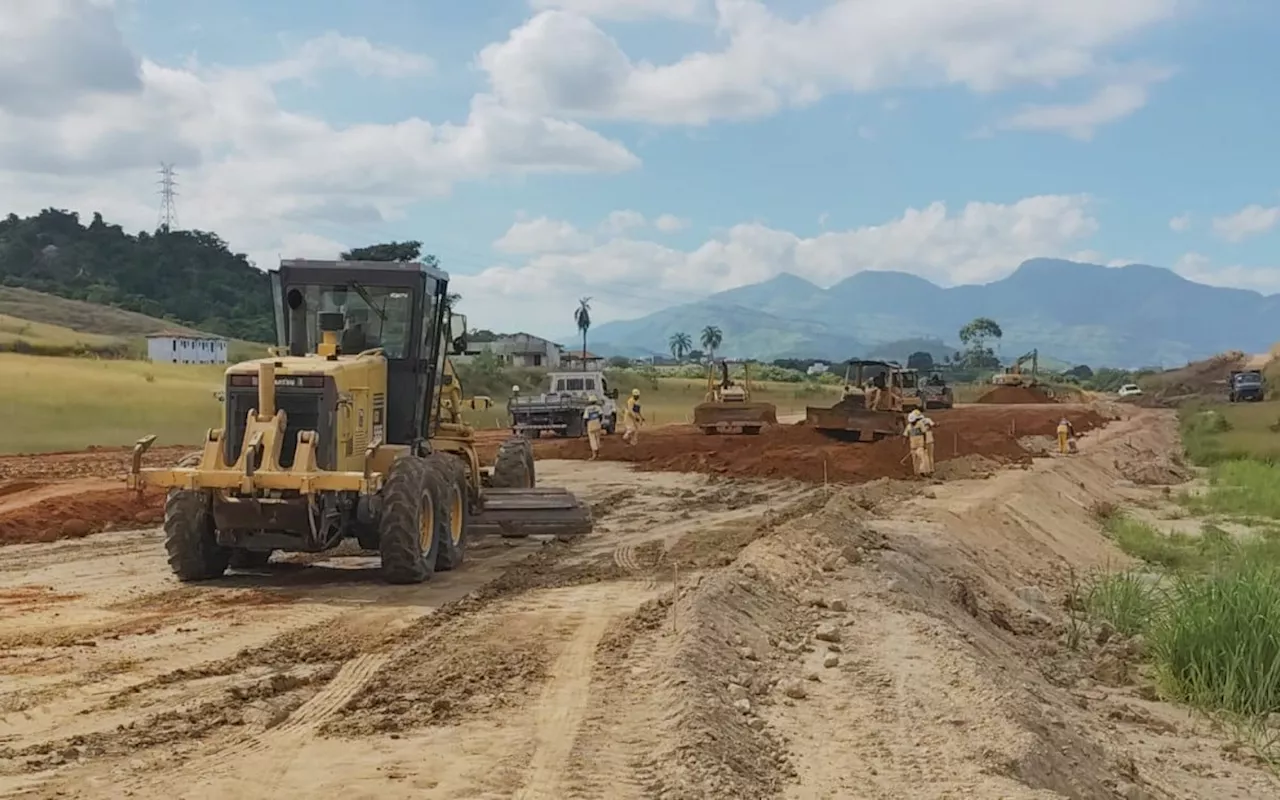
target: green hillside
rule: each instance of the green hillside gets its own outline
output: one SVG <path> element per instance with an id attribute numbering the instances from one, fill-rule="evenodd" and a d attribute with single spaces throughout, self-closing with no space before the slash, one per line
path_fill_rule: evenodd
<path id="1" fill-rule="evenodd" d="M 265 273 L 234 252 L 215 234 L 198 231 L 168 231 L 125 233 L 120 226 L 107 224 L 97 212 L 88 226 L 82 225 L 77 213 L 48 208 L 37 215 L 25 219 L 12 214 L 0 222 L 0 286 L 24 288 L 62 297 L 130 311 L 175 324 L 234 338 L 256 341 L 274 340 L 269 282 Z M 98 333 L 68 320 L 44 320 L 18 313 L 12 315 Z"/>

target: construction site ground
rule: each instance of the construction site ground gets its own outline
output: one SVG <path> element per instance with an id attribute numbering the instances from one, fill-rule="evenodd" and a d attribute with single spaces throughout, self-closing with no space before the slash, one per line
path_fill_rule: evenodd
<path id="1" fill-rule="evenodd" d="M 490 539 L 474 542 L 467 566 L 420 586 L 392 587 L 379 582 L 376 557 L 355 550 L 323 558 L 294 556 L 201 585 L 179 585 L 166 567 L 152 499 L 128 499 L 114 486 L 128 453 L 112 451 L 0 459 L 0 532 L 0 596 L 0 796 L 27 798 L 620 798 L 1276 798 L 1280 782 L 1202 717 L 1155 699 L 1135 640 L 1092 634 L 1072 648 L 1064 602 L 1074 574 L 1125 562 L 1089 512 L 1094 503 L 1140 504 L 1160 498 L 1162 481 L 1182 480 L 1173 412 L 1129 407 L 988 407 L 936 413 L 941 482 L 907 481 L 901 441 L 864 445 L 829 442 L 801 426 L 782 426 L 756 437 L 710 437 L 680 428 L 646 430 L 634 449 L 608 436 L 604 462 L 584 465 L 586 441 L 539 441 L 539 482 L 567 486 L 593 505 L 597 531 L 575 543 Z M 1074 456 L 1050 453 L 1049 436 L 1064 412 L 1084 435 Z M 153 458 L 170 464 L 190 449 L 174 448 Z M 71 508 L 55 527 L 41 517 Z M 105 520 L 93 510 L 115 502 Z"/>

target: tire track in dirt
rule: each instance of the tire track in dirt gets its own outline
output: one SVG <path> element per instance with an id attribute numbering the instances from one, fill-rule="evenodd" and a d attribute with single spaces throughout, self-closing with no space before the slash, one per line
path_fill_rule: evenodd
<path id="1" fill-rule="evenodd" d="M 514 795 L 519 800 L 561 800 L 564 796 L 565 764 L 576 742 L 591 695 L 591 678 L 599 641 L 618 614 L 589 612 L 586 619 L 581 622 L 569 642 L 552 667 L 553 678 L 544 689 L 534 712 L 535 726 L 535 747 L 524 786 Z"/>

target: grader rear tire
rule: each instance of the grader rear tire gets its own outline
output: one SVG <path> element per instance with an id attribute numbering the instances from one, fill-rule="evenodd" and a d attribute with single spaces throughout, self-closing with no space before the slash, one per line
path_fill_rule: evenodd
<path id="1" fill-rule="evenodd" d="M 413 456 L 405 456 L 392 463 L 383 491 L 382 511 L 378 524 L 381 567 L 384 580 L 393 584 L 416 584 L 427 580 L 435 570 L 440 537 L 438 531 L 448 528 L 439 524 L 440 510 L 436 498 L 442 494 L 439 485 L 441 481 L 436 472 L 428 468 L 424 460 Z"/>
<path id="2" fill-rule="evenodd" d="M 206 492 L 185 490 L 171 490 L 166 498 L 164 526 L 166 552 L 172 572 L 183 582 L 208 580 L 224 574 L 230 562 L 231 550 L 217 543 L 215 525 L 209 505 L 209 496 Z"/>
<path id="3" fill-rule="evenodd" d="M 469 486 L 467 479 L 468 469 L 459 457 L 446 453 L 434 453 L 427 457 L 427 468 L 436 472 L 440 478 L 439 487 L 441 494 L 437 499 L 439 504 L 446 512 L 441 520 L 443 526 L 438 533 L 439 542 L 436 563 L 436 571 L 450 571 L 460 567 L 465 559 L 469 533 L 471 511 Z"/>
<path id="4" fill-rule="evenodd" d="M 522 438 L 510 437 L 500 446 L 495 462 L 491 482 L 492 488 L 533 488 L 536 480 L 531 442 Z"/>

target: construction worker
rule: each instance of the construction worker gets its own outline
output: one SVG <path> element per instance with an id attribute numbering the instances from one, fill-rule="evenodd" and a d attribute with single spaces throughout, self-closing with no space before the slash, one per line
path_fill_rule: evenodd
<path id="1" fill-rule="evenodd" d="M 908 423 L 902 434 L 908 438 L 914 470 L 917 475 L 930 477 L 933 473 L 933 464 L 926 437 L 933 423 L 917 409 L 912 411 L 908 417 Z"/>
<path id="2" fill-rule="evenodd" d="M 603 418 L 603 411 L 595 394 L 588 397 L 588 404 L 583 413 L 591 452 L 591 460 L 596 460 L 599 452 Z"/>
<path id="3" fill-rule="evenodd" d="M 915 411 L 921 415 L 918 422 L 924 429 L 924 436 L 929 468 L 929 473 L 932 474 L 935 463 L 935 441 L 933 429 L 936 423 L 929 417 L 924 415 L 920 410 Z"/>
<path id="4" fill-rule="evenodd" d="M 1075 432 L 1072 424 L 1065 416 L 1060 419 L 1057 428 L 1057 435 L 1060 454 L 1068 454 L 1070 451 L 1070 445 L 1075 437 Z"/>
<path id="5" fill-rule="evenodd" d="M 641 412 L 640 395 L 640 390 L 637 388 L 632 390 L 631 394 L 624 406 L 624 427 L 623 440 L 634 446 L 638 439 L 638 430 L 644 418 Z"/>

